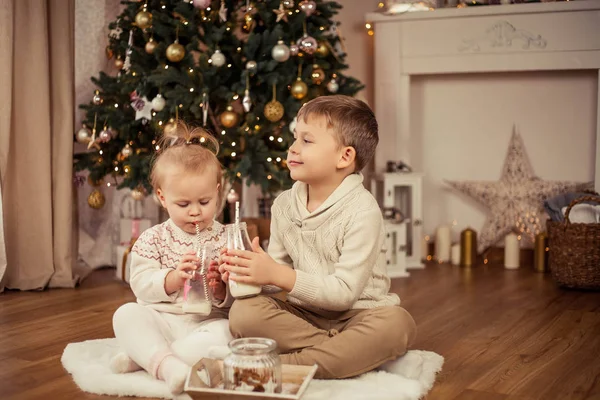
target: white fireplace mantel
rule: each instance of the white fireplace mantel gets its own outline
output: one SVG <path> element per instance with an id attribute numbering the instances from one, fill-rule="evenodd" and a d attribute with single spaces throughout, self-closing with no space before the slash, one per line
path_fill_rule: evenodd
<path id="1" fill-rule="evenodd" d="M 381 135 L 376 158 L 376 173 L 384 172 L 386 160 L 405 160 L 410 164 L 414 138 L 411 137 L 411 77 L 417 75 L 529 71 L 574 70 L 594 70 L 600 74 L 600 0 L 578 0 L 576 1 L 474 7 L 459 9 L 442 9 L 426 12 L 415 12 L 391 16 L 378 13 L 367 14 L 366 20 L 374 25 L 375 35 L 375 112 L 379 122 Z M 600 190 L 600 101 L 599 97 L 596 131 L 595 187 Z M 598 92 L 600 97 L 600 78 Z"/>

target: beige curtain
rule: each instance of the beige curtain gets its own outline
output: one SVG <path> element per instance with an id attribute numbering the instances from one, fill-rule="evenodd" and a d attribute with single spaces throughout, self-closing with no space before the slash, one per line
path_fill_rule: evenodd
<path id="1" fill-rule="evenodd" d="M 74 91 L 73 87 L 74 55 L 74 0 L 0 0 L 0 181 L 2 185 L 2 198 L 7 259 L 7 268 L 0 282 L 0 292 L 5 288 L 28 290 L 50 287 L 73 287 L 75 283 L 72 270 L 76 260 L 74 229 L 72 167 Z"/>

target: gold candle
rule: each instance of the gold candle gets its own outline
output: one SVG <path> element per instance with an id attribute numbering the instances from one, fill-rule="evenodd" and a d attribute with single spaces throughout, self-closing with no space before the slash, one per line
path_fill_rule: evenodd
<path id="1" fill-rule="evenodd" d="M 543 273 L 547 271 L 548 261 L 548 254 L 549 250 L 547 232 L 542 232 L 535 235 L 534 252 L 534 267 L 535 271 Z"/>
<path id="2" fill-rule="evenodd" d="M 477 253 L 477 235 L 475 231 L 470 228 L 466 228 L 461 232 L 460 249 L 460 266 L 470 267 L 474 265 L 476 261 Z"/>

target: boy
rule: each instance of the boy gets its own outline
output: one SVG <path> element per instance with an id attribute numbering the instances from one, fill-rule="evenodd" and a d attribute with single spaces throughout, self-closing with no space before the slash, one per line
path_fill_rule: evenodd
<path id="1" fill-rule="evenodd" d="M 275 200 L 272 209 L 271 236 L 267 255 L 253 240 L 254 252 L 229 250 L 220 268 L 223 278 L 258 285 L 271 285 L 287 291 L 287 302 L 269 296 L 259 296 L 235 301 L 229 313 L 230 328 L 234 337 L 260 336 L 277 340 L 283 364 L 318 365 L 317 378 L 325 379 L 353 377 L 378 367 L 405 354 L 416 335 L 416 326 L 410 314 L 399 306 L 400 300 L 396 294 L 388 293 L 390 281 L 385 268 L 384 228 L 381 212 L 375 199 L 362 185 L 363 177 L 360 172 L 373 157 L 378 141 L 378 126 L 374 114 L 366 104 L 351 97 L 336 95 L 319 97 L 305 104 L 298 113 L 295 140 L 288 152 L 287 162 L 292 178 L 297 181 L 290 190 L 284 192 Z M 394 362 L 385 365 L 394 371 Z"/>

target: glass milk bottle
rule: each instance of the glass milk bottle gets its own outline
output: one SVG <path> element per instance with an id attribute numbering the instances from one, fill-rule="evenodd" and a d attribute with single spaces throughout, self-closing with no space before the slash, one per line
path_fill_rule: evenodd
<path id="1" fill-rule="evenodd" d="M 231 249 L 252 251 L 251 242 L 248 235 L 246 223 L 241 221 L 240 223 L 227 225 L 227 249 Z M 229 283 L 230 294 L 236 298 L 245 298 L 254 296 L 261 293 L 262 287 L 233 281 L 230 278 Z M 231 272 L 232 277 L 236 275 Z"/>
<path id="2" fill-rule="evenodd" d="M 198 269 L 192 271 L 193 276 L 186 281 L 184 288 L 184 299 L 182 307 L 184 313 L 197 314 L 207 316 L 210 314 L 212 307 L 212 294 L 207 277 L 208 269 L 210 261 L 211 247 L 209 244 L 204 244 L 197 251 L 196 255 L 200 260 L 198 264 Z"/>

